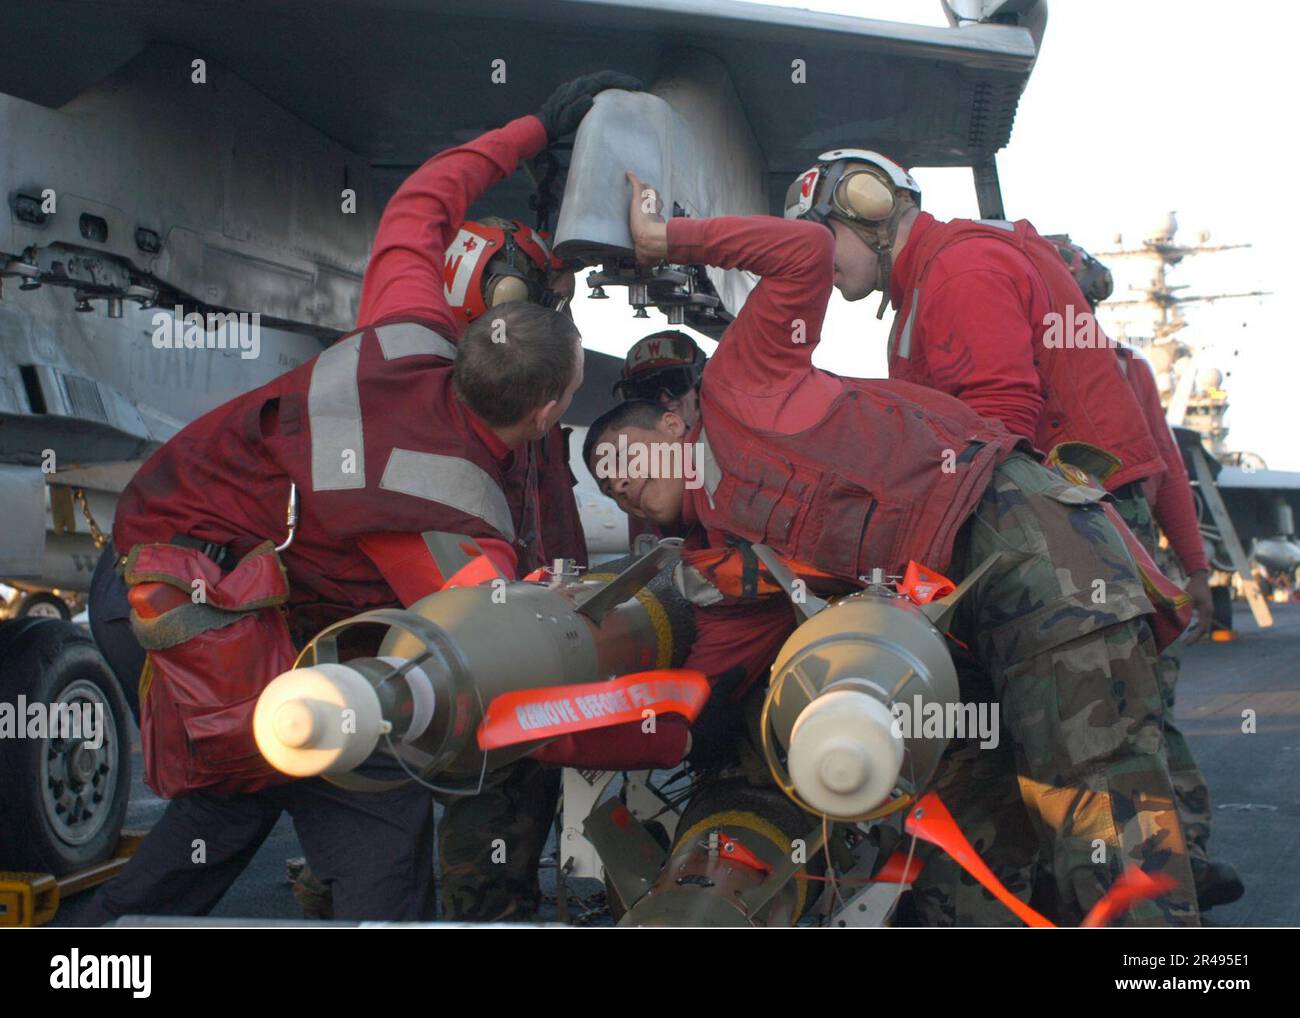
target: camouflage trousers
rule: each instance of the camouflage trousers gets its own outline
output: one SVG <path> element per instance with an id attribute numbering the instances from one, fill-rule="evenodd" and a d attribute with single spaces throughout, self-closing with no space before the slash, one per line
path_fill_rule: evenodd
<path id="1" fill-rule="evenodd" d="M 957 655 L 963 700 L 999 705 L 999 741 L 995 748 L 981 749 L 977 740 L 954 740 L 936 774 L 934 787 L 984 860 L 1013 892 L 1027 902 L 1040 867 L 1060 922 L 1075 925 L 1130 863 L 1172 877 L 1178 886 L 1157 901 L 1140 903 L 1120 921 L 1130 925 L 1196 925 L 1199 921 L 1187 851 L 1173 796 L 1165 754 L 1155 645 L 1144 616 L 1152 609 L 1120 536 L 1096 503 L 1099 492 L 1071 484 L 1018 452 L 998 468 L 956 549 L 950 572 L 958 580 L 996 551 L 1002 556 L 966 599 L 953 631 L 970 649 Z M 937 925 L 1019 925 L 1019 921 L 940 851 L 926 849 L 926 866 L 912 888 L 921 921 Z"/>
<path id="2" fill-rule="evenodd" d="M 485 787 L 478 795 L 443 798 L 444 811 L 437 827 L 439 878 L 443 919 L 485 922 L 529 919 L 539 908 L 541 895 L 537 869 L 555 816 L 560 787 L 560 771 L 526 759 L 488 775 Z"/>
<path id="3" fill-rule="evenodd" d="M 1161 653 L 1157 667 L 1160 679 L 1164 706 L 1164 730 L 1169 768 L 1179 814 L 1192 858 L 1208 861 L 1207 846 L 1211 832 L 1212 810 L 1207 784 L 1194 758 L 1188 740 L 1178 728 L 1174 717 L 1177 681 L 1179 673 L 1179 643 Z M 1135 484 L 1129 491 L 1117 494 L 1115 504 L 1119 514 L 1155 561 L 1159 562 L 1158 531 L 1149 504 Z"/>

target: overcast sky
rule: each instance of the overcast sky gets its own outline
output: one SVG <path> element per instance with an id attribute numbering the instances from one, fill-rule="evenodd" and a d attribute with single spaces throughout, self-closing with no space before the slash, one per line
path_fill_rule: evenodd
<path id="1" fill-rule="evenodd" d="M 1155 2 L 1151 0 L 1052 0 L 1041 54 L 1020 103 L 1010 144 L 997 155 L 1004 199 L 1010 218 L 1028 218 L 1044 233 L 1068 232 L 1092 251 L 1109 249 L 1117 233 L 1136 242 L 1171 210 L 1177 210 L 1181 240 L 1190 243 L 1205 229 L 1217 243 L 1250 242 L 1252 249 L 1190 258 L 1170 274 L 1171 281 L 1194 293 L 1270 290 L 1272 297 L 1191 306 L 1185 335 L 1211 347 L 1211 362 L 1225 372 L 1230 396 L 1228 448 L 1257 452 L 1275 469 L 1299 470 L 1300 349 L 1291 315 L 1300 232 L 1296 190 L 1296 42 L 1300 35 L 1300 12 L 1295 4 L 1263 0 Z M 816 364 L 847 375 L 884 376 L 884 347 L 891 311 L 880 324 L 874 320 L 875 298 L 849 305 L 834 297 Z M 632 341 L 664 323 L 654 311 L 650 322 L 633 321 L 617 295 L 603 305 L 580 301 L 575 313 L 593 347 L 621 355 Z M 947 25 L 938 0 L 808 0 L 779 6 L 938 26 Z M 914 168 L 927 210 L 943 218 L 978 216 L 969 170 Z M 1113 261 L 1118 292 L 1137 276 Z M 870 148 L 872 139 L 845 139 Z"/>

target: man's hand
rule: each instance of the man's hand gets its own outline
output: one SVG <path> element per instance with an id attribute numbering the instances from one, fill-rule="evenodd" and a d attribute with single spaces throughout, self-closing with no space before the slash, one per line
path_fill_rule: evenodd
<path id="1" fill-rule="evenodd" d="M 1188 580 L 1186 590 L 1192 599 L 1195 616 L 1195 624 L 1186 636 L 1185 643 L 1192 644 L 1210 632 L 1213 624 L 1213 602 L 1208 580 L 1208 570 L 1201 570 L 1191 575 Z"/>
<path id="2" fill-rule="evenodd" d="M 631 186 L 631 198 L 629 216 L 629 225 L 637 263 L 644 265 L 653 265 L 666 259 L 668 250 L 666 226 L 663 216 L 659 214 L 660 202 L 657 192 L 651 187 L 643 183 L 630 169 L 627 178 Z"/>
<path id="3" fill-rule="evenodd" d="M 643 84 L 639 79 L 616 71 L 607 70 L 578 77 L 558 87 L 543 104 L 536 115 L 545 128 L 549 144 L 576 131 L 583 117 L 591 108 L 596 94 L 607 89 L 615 88 L 631 91 L 643 90 Z"/>

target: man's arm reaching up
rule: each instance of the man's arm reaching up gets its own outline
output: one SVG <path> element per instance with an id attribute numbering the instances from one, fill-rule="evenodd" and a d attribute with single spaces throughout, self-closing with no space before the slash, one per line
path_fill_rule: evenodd
<path id="1" fill-rule="evenodd" d="M 467 210 L 491 185 L 513 173 L 519 161 L 539 153 L 548 141 L 540 119 L 530 115 L 488 132 L 468 144 L 436 154 L 405 180 L 390 200 L 382 216 L 363 284 L 357 325 L 371 325 L 400 316 L 422 321 L 442 334 L 455 339 L 461 330 L 445 299 L 444 255 L 464 220 Z"/>
<path id="2" fill-rule="evenodd" d="M 521 160 L 531 158 L 553 141 L 575 130 L 598 92 L 611 88 L 641 89 L 639 80 L 613 71 L 604 71 L 575 78 L 556 89 L 536 115 L 521 117 L 466 144 L 435 154 L 406 180 L 390 200 L 380 221 L 362 289 L 357 326 L 368 326 L 399 316 L 424 322 L 450 339 L 459 335 L 460 327 L 445 300 L 444 255 L 464 220 L 467 210 L 491 185 L 513 173 Z"/>

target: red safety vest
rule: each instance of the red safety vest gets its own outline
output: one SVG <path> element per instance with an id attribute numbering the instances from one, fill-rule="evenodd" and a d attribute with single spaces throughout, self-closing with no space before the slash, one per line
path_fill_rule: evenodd
<path id="1" fill-rule="evenodd" d="M 197 419 L 160 448 L 138 472 L 119 500 L 114 532 L 115 547 L 123 555 L 136 544 L 165 543 L 177 534 L 229 547 L 240 556 L 267 539 L 279 543 L 286 535 L 285 514 L 291 480 L 297 484 L 301 513 L 294 542 L 280 555 L 289 577 L 291 630 L 301 638 L 336 620 L 367 609 L 398 604 L 392 587 L 358 546 L 357 539 L 366 534 L 441 531 L 511 542 L 517 550 L 520 576 L 546 561 L 541 545 L 535 456 L 518 453 L 505 467 L 484 442 L 452 388 L 454 344 L 415 322 L 391 322 L 350 333 L 307 363 Z"/>
<path id="2" fill-rule="evenodd" d="M 982 496 L 993 471 L 1020 442 L 1001 423 L 983 418 L 957 400 L 932 389 L 897 381 L 844 379 L 844 388 L 815 425 L 799 433 L 783 434 L 747 426 L 710 400 L 707 382 L 702 393 L 702 419 L 693 436 L 702 457 L 702 487 L 692 490 L 692 505 L 715 546 L 729 536 L 771 546 L 777 553 L 853 583 L 876 567 L 900 576 L 911 559 L 942 573 L 949 567 L 954 538 Z"/>
<path id="3" fill-rule="evenodd" d="M 1144 421 L 1143 413 L 1120 369 L 1115 351 L 1098 326 L 1091 331 L 1099 346 L 1087 349 L 1064 345 L 1069 327 L 1091 313 L 1087 302 L 1059 253 L 1025 220 L 1000 225 L 959 219 L 945 223 L 935 220 L 916 242 L 918 248 L 909 255 L 914 267 L 911 282 L 902 296 L 889 345 L 889 377 L 925 385 L 932 383 L 910 357 L 911 349 L 924 343 L 924 337 L 915 333 L 918 307 L 926 292 L 925 274 L 936 255 L 952 245 L 971 238 L 997 239 L 1020 250 L 1045 283 L 1056 320 L 1033 322 L 1034 361 L 1042 383 L 1045 401 L 1034 442 L 1043 453 L 1068 440 L 1098 445 L 1120 459 L 1122 466 L 1106 481 L 1109 490 L 1160 473 L 1164 468 L 1160 453 Z"/>

